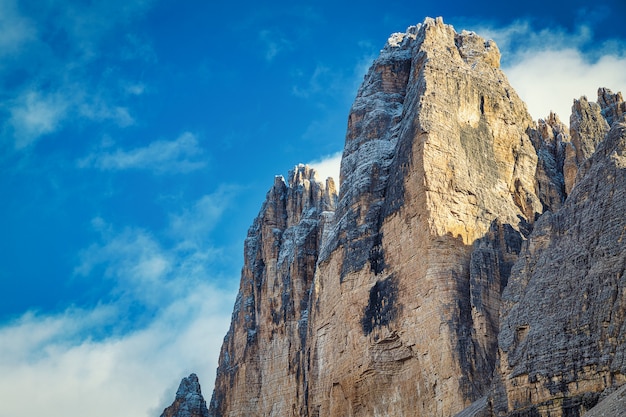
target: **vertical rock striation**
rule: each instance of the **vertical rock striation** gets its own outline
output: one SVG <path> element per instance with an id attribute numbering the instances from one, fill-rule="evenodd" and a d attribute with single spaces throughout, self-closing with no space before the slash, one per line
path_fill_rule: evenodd
<path id="1" fill-rule="evenodd" d="M 305 350 L 309 291 L 312 283 L 324 226 L 331 218 L 336 202 L 336 192 L 333 180 L 329 179 L 324 184 L 315 180 L 315 170 L 300 164 L 291 171 L 287 182 L 281 177 L 276 177 L 258 216 L 249 230 L 245 243 L 244 262 L 239 292 L 237 296 L 230 329 L 225 338 L 220 355 L 218 373 L 210 408 L 211 416 L 272 416 L 305 415 L 304 391 L 304 358 L 301 353 Z"/>
<path id="2" fill-rule="evenodd" d="M 564 173 L 566 193 L 569 194 L 575 184 L 578 170 L 583 164 L 594 152 L 599 142 L 603 140 L 612 123 L 617 120 L 624 112 L 626 108 L 620 93 L 614 95 L 609 89 L 602 88 L 598 89 L 598 103 L 590 102 L 584 96 L 574 102 L 570 119 L 570 129 L 571 141 L 566 148 L 564 166 Z"/>
<path id="3" fill-rule="evenodd" d="M 590 137 L 590 142 L 597 143 L 595 151 L 580 167 L 573 189 L 561 209 L 553 213 L 547 212 L 540 218 L 524 247 L 503 295 L 501 310 L 499 384 L 494 406 L 497 415 L 525 416 L 579 416 L 596 404 L 601 393 L 626 383 L 626 249 L 626 126 L 624 118 L 614 122 L 606 138 Z"/>
<path id="4" fill-rule="evenodd" d="M 487 392 L 496 360 L 499 298 L 515 256 L 536 214 L 544 210 L 534 190 L 537 155 L 527 133 L 533 124 L 524 104 L 517 96 L 499 68 L 500 54 L 495 44 L 469 32 L 458 33 L 439 19 L 427 19 L 423 24 L 410 28 L 406 33 L 393 35 L 367 74 L 350 114 L 341 170 L 341 191 L 333 228 L 323 246 L 312 291 L 309 329 L 308 416 L 355 415 L 412 415 L 451 416 Z"/>
<path id="5" fill-rule="evenodd" d="M 547 118 L 538 120 L 537 127 L 530 130 L 529 134 L 537 152 L 538 160 L 536 175 L 537 193 L 542 203 L 544 210 L 556 211 L 560 208 L 566 197 L 566 187 L 564 173 L 564 167 L 567 147 L 572 145 L 567 127 L 562 123 L 557 115 L 551 112 Z M 577 171 L 577 164 L 571 167 Z M 571 174 L 575 177 L 576 171 Z"/>

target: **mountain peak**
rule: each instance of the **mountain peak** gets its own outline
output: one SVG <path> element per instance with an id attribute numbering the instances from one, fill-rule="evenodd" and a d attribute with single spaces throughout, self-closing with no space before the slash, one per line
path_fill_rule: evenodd
<path id="1" fill-rule="evenodd" d="M 314 169 L 298 164 L 285 178 L 277 176 L 246 238 L 242 274 L 230 328 L 223 343 L 209 415 L 214 416 L 460 416 L 581 415 L 626 380 L 626 282 L 623 237 L 626 226 L 626 184 L 624 104 L 621 94 L 600 88 L 596 104 L 583 97 L 575 101 L 569 131 L 554 113 L 535 123 L 500 68 L 500 52 L 495 43 L 469 31 L 457 32 L 440 18 L 427 20 L 391 36 L 364 78 L 349 114 L 340 174 L 341 188 L 337 198 L 333 180 L 317 181 Z"/>
<path id="2" fill-rule="evenodd" d="M 200 384 L 196 374 L 192 373 L 187 377 L 183 378 L 176 393 L 176 397 L 174 403 L 165 409 L 160 417 L 208 417 L 209 413 L 207 407 L 206 402 L 202 396 Z"/>

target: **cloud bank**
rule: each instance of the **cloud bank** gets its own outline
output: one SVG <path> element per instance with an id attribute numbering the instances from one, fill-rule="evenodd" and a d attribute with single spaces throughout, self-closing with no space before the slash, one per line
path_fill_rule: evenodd
<path id="1" fill-rule="evenodd" d="M 233 191 L 221 189 L 198 200 L 170 216 L 170 224 L 161 236 L 137 227 L 116 228 L 101 218 L 93 218 L 92 225 L 101 237 L 80 253 L 74 280 L 92 280 L 94 286 L 107 286 L 111 290 L 94 306 L 70 306 L 57 313 L 49 314 L 30 312 L 0 326 L 0 390 L 3 394 L 0 416 L 15 417 L 39 415 L 54 417 L 84 415 L 86 409 L 91 417 L 116 415 L 121 417 L 156 416 L 171 403 L 179 380 L 193 371 L 199 375 L 206 396 L 210 399 L 220 347 L 229 325 L 236 290 L 233 286 L 237 278 L 220 276 L 213 272 L 220 261 L 220 249 L 211 245 L 208 233 L 234 198 Z M 195 235 L 195 224 L 205 233 L 204 240 Z"/>
<path id="2" fill-rule="evenodd" d="M 622 40 L 611 40 L 600 43 L 594 40 L 593 31 L 590 26 L 582 22 L 573 34 L 560 28 L 553 28 L 537 30 L 527 21 L 520 21 L 503 28 L 478 27 L 474 30 L 484 37 L 494 39 L 502 52 L 503 57 L 502 68 L 511 84 L 526 103 L 533 119 L 546 118 L 552 110 L 558 115 L 564 123 L 568 124 L 573 100 L 585 95 L 591 101 L 596 101 L 598 88 L 603 86 L 626 94 L 626 43 Z"/>
<path id="3" fill-rule="evenodd" d="M 0 415 L 13 417 L 41 415 L 56 417 L 88 414 L 92 417 L 119 416 L 157 416 L 172 400 L 176 382 L 193 371 L 199 374 L 206 395 L 210 397 L 219 348 L 227 329 L 230 316 L 224 313 L 231 308 L 234 296 L 231 292 L 205 284 L 196 284 L 184 290 L 177 299 L 165 304 L 146 327 L 121 335 L 95 340 L 88 335 L 99 331 L 97 327 L 114 323 L 121 313 L 112 305 L 103 305 L 91 310 L 69 309 L 57 315 L 45 316 L 29 313 L 0 329 L 0 387 L 3 397 Z"/>

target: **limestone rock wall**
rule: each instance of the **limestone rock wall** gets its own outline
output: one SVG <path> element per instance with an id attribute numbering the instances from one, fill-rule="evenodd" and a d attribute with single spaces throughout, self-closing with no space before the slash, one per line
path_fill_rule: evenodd
<path id="1" fill-rule="evenodd" d="M 572 146 L 568 128 L 560 120 L 557 114 L 551 113 L 546 119 L 540 119 L 537 123 L 537 127 L 530 130 L 529 135 L 537 152 L 538 160 L 536 175 L 536 192 L 542 203 L 544 210 L 556 211 L 560 208 L 566 197 L 566 187 L 564 173 L 564 167 L 567 147 Z M 578 165 L 574 164 L 571 168 L 573 172 L 568 175 L 575 177 Z"/>
<path id="2" fill-rule="evenodd" d="M 503 294 L 499 340 L 499 389 L 494 405 L 496 415 L 535 416 L 562 416 L 581 415 L 595 404 L 603 391 L 626 383 L 626 249 L 626 133 L 624 118 L 614 123 L 605 140 L 599 141 L 595 151 L 580 168 L 575 185 L 561 209 L 553 213 L 547 212 L 538 220 L 515 265 L 508 285 Z"/>
<path id="3" fill-rule="evenodd" d="M 537 156 L 526 130 L 534 126 L 523 102 L 516 95 L 499 68 L 499 52 L 495 44 L 469 32 L 458 33 L 440 20 L 427 19 L 423 24 L 392 36 L 365 78 L 350 115 L 341 171 L 341 188 L 335 224 L 323 246 L 312 290 L 309 329 L 308 416 L 424 415 L 449 417 L 487 392 L 495 364 L 499 296 L 525 234 L 543 206 L 534 191 Z"/>
<path id="4" fill-rule="evenodd" d="M 308 298 L 318 256 L 319 244 L 323 234 L 324 224 L 331 219 L 336 202 L 336 190 L 331 178 L 325 184 L 316 180 L 314 170 L 301 164 L 289 173 L 288 183 L 283 177 L 277 177 L 245 241 L 244 264 L 239 292 L 237 296 L 230 328 L 221 350 L 214 393 L 210 405 L 210 416 L 272 416 L 305 415 L 306 405 L 304 401 L 304 351 L 306 344 L 308 313 Z"/>
<path id="5" fill-rule="evenodd" d="M 621 93 L 614 94 L 608 89 L 601 87 L 598 91 L 598 103 L 590 102 L 584 96 L 574 102 L 570 119 L 570 129 L 571 141 L 565 149 L 564 174 L 566 192 L 568 195 L 575 184 L 579 167 L 593 154 L 599 142 L 603 140 L 611 125 L 621 117 L 626 111 L 626 104 L 623 100 Z"/>

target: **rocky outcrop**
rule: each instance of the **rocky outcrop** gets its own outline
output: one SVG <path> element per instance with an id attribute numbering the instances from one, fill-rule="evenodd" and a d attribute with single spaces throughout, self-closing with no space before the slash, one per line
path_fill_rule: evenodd
<path id="1" fill-rule="evenodd" d="M 365 78 L 351 112 L 341 170 L 341 191 L 333 229 L 322 249 L 312 293 L 309 328 L 310 360 L 308 403 L 310 416 L 351 415 L 414 415 L 451 416 L 487 392 L 495 362 L 499 298 L 513 259 L 530 224 L 543 207 L 534 191 L 537 157 L 527 131 L 533 124 L 523 102 L 516 95 L 499 68 L 499 52 L 495 44 L 469 32 L 458 33 L 440 20 L 428 20 L 404 33 L 392 36 Z"/>
<path id="2" fill-rule="evenodd" d="M 541 201 L 544 210 L 556 211 L 560 208 L 566 197 L 566 188 L 564 174 L 564 167 L 567 147 L 572 146 L 567 127 L 562 123 L 557 115 L 551 112 L 547 118 L 538 120 L 537 127 L 528 131 L 537 153 L 538 159 L 536 174 L 537 194 Z M 574 164 L 571 168 L 575 170 L 568 175 L 575 177 L 578 166 Z"/>
<path id="3" fill-rule="evenodd" d="M 590 102 L 584 96 L 574 102 L 570 119 L 570 129 L 571 141 L 565 149 L 564 174 L 566 192 L 568 195 L 575 184 L 578 170 L 593 153 L 599 143 L 605 136 L 612 124 L 619 119 L 626 110 L 626 106 L 620 93 L 614 94 L 608 89 L 601 87 L 598 91 L 598 103 Z"/>
<path id="4" fill-rule="evenodd" d="M 210 415 L 215 416 L 272 416 L 302 415 L 306 413 L 304 372 L 306 367 L 303 353 L 307 347 L 308 299 L 325 225 L 332 217 L 336 202 L 336 192 L 333 180 L 329 178 L 325 184 L 315 180 L 315 170 L 301 164 L 292 170 L 287 181 L 281 176 L 277 177 L 245 241 L 244 261 L 239 292 L 237 296 L 230 329 L 222 347 L 214 393 L 210 405 Z"/>
<path id="5" fill-rule="evenodd" d="M 601 113 L 610 127 L 616 122 L 619 121 L 626 112 L 626 103 L 623 98 L 621 92 L 614 93 L 610 90 L 606 88 L 599 88 L 598 93 L 598 103 L 601 109 Z"/>
<path id="6" fill-rule="evenodd" d="M 192 373 L 189 377 L 183 378 L 176 393 L 175 401 L 162 412 L 161 417 L 208 417 L 209 415 L 206 403 L 202 395 L 200 385 L 196 374 Z"/>
<path id="7" fill-rule="evenodd" d="M 601 391 L 626 383 L 626 215 L 626 125 L 623 120 L 614 124 L 606 139 L 600 142 L 596 151 L 582 166 L 576 184 L 561 209 L 554 213 L 547 212 L 538 220 L 515 265 L 508 285 L 503 294 L 499 340 L 501 395 L 496 397 L 496 412 L 520 416 L 561 416 L 580 415 L 596 403 Z"/>
<path id="8" fill-rule="evenodd" d="M 288 180 L 278 176 L 246 238 L 241 281 L 229 332 L 224 339 L 209 416 L 344 416 L 579 417 L 626 381 L 626 203 L 626 108 L 621 95 L 600 88 L 597 103 L 575 100 L 569 130 L 554 113 L 535 123 L 499 68 L 500 53 L 495 44 L 467 31 L 458 33 L 440 19 L 428 20 L 390 38 L 366 75 L 350 113 L 341 168 L 341 187 L 338 199 L 333 181 L 317 182 L 313 169 L 300 165 L 290 172 Z"/>

